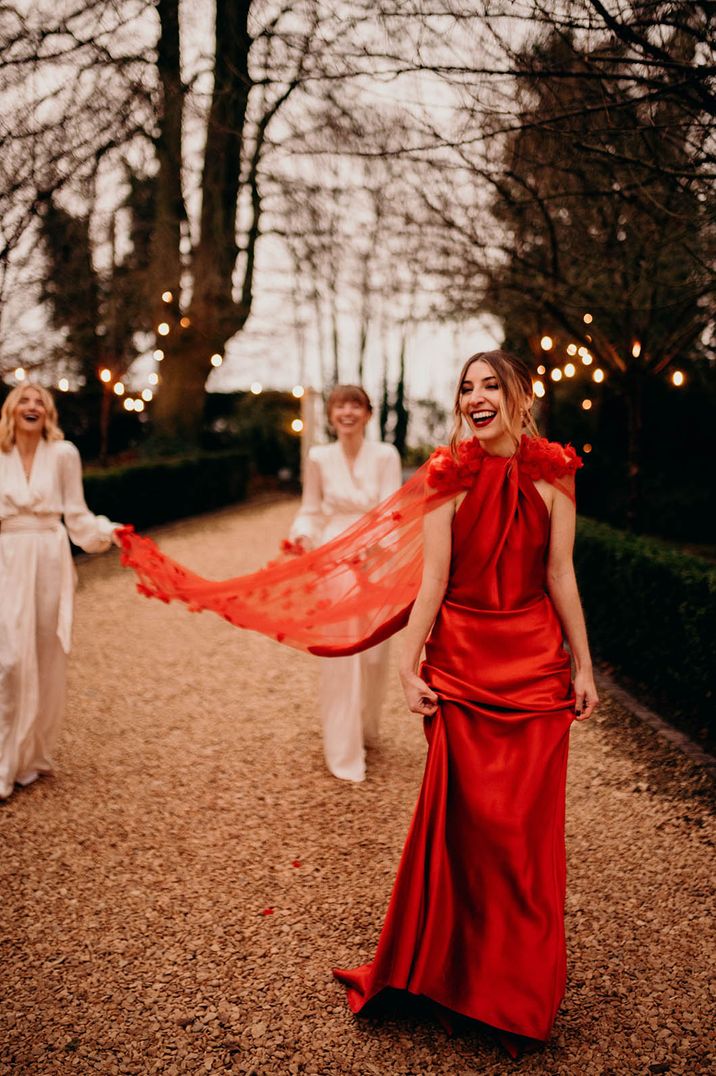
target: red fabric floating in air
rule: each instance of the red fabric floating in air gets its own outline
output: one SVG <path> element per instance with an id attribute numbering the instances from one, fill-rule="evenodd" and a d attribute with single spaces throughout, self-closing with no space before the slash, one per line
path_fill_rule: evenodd
<path id="1" fill-rule="evenodd" d="M 402 488 L 329 543 L 299 556 L 284 556 L 253 573 L 221 581 L 207 580 L 163 554 L 151 539 L 137 535 L 131 527 L 120 528 L 123 564 L 137 572 L 139 593 L 166 601 L 183 601 L 191 611 L 211 610 L 238 627 L 257 631 L 280 642 L 320 656 L 341 656 L 367 649 L 398 631 L 406 622 L 422 578 L 422 525 L 425 514 L 471 487 L 486 455 L 477 438 L 460 443 L 456 457 L 447 447 L 440 447 Z M 572 448 L 525 436 L 509 466 L 520 466 L 531 478 L 543 478 L 573 498 L 573 476 L 581 462 Z"/>

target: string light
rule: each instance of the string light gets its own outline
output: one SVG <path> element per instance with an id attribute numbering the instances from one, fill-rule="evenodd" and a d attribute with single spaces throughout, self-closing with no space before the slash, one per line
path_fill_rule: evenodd
<path id="1" fill-rule="evenodd" d="M 635 341 L 632 346 L 632 350 L 631 353 L 634 358 L 638 358 L 641 353 L 641 345 L 639 341 Z"/>
<path id="2" fill-rule="evenodd" d="M 142 390 L 141 396 L 144 401 L 148 403 L 152 401 L 154 395 L 151 389 L 146 388 Z"/>
<path id="3" fill-rule="evenodd" d="M 144 411 L 145 407 L 144 401 L 141 399 L 136 399 L 134 402 L 134 408 L 135 412 L 140 412 Z"/>
<path id="4" fill-rule="evenodd" d="M 674 370 L 671 377 L 672 382 L 674 386 L 679 387 L 683 386 L 685 382 L 685 377 L 684 373 L 680 370 Z"/>
<path id="5" fill-rule="evenodd" d="M 603 382 L 605 378 L 605 374 L 603 370 L 598 368 L 593 371 L 593 380 L 598 383 Z"/>
<path id="6" fill-rule="evenodd" d="M 118 396 L 124 395 L 125 389 L 123 382 L 119 381 L 115 383 L 113 389 L 114 393 Z"/>
<path id="7" fill-rule="evenodd" d="M 591 410 L 592 406 L 592 401 L 589 399 L 584 399 L 581 406 L 583 410 L 587 411 Z"/>
<path id="8" fill-rule="evenodd" d="M 69 389 L 69 383 L 68 379 L 63 377 L 59 379 L 58 384 L 58 389 L 62 392 L 67 392 Z"/>
<path id="9" fill-rule="evenodd" d="M 211 356 L 211 365 L 216 368 L 220 367 L 223 362 L 223 358 L 220 354 L 216 353 Z"/>
<path id="10" fill-rule="evenodd" d="M 585 443 L 582 448 L 583 454 L 587 454 L 591 453 L 592 449 L 592 445 L 589 443 Z"/>
<path id="11" fill-rule="evenodd" d="M 14 372 L 15 379 L 18 381 L 23 381 L 26 377 L 26 371 L 21 367 L 17 367 Z"/>
<path id="12" fill-rule="evenodd" d="M 173 293 L 169 290 L 167 290 L 162 293 L 162 300 L 166 303 L 171 303 L 173 299 Z"/>
<path id="13" fill-rule="evenodd" d="M 541 380 L 536 380 L 533 384 L 533 390 L 535 395 L 539 398 L 544 397 L 546 392 L 544 384 Z"/>
<path id="14" fill-rule="evenodd" d="M 562 374 L 562 370 L 557 367 L 551 370 L 550 376 L 553 381 L 557 382 L 561 380 L 563 375 Z"/>
<path id="15" fill-rule="evenodd" d="M 165 322 L 160 322 L 157 328 L 157 331 L 160 336 L 166 336 L 170 333 L 170 328 L 169 323 Z"/>
<path id="16" fill-rule="evenodd" d="M 576 372 L 576 368 L 573 363 L 570 362 L 565 365 L 564 369 L 564 373 L 566 377 L 570 378 L 574 376 Z"/>
<path id="17" fill-rule="evenodd" d="M 155 361 L 160 362 L 164 359 L 164 351 L 161 349 L 155 349 L 153 353 L 153 357 Z"/>
<path id="18" fill-rule="evenodd" d="M 135 401 L 129 397 L 125 397 L 123 405 L 125 410 L 129 412 L 134 411 L 135 407 Z"/>
<path id="19" fill-rule="evenodd" d="M 553 339 L 548 335 L 546 335 L 541 338 L 540 342 L 540 346 L 542 350 L 547 351 L 551 350 L 553 346 Z"/>
<path id="20" fill-rule="evenodd" d="M 302 432 L 304 425 L 301 419 L 297 418 L 292 421 L 291 426 L 292 431 L 296 433 Z"/>
<path id="21" fill-rule="evenodd" d="M 107 384 L 111 381 L 112 375 L 110 370 L 104 367 L 100 372 L 99 376 L 101 381 L 106 384 Z"/>
<path id="22" fill-rule="evenodd" d="M 540 375 L 544 375 L 546 372 L 546 367 L 542 364 L 537 367 L 537 373 Z"/>
<path id="23" fill-rule="evenodd" d="M 260 382 L 256 381 L 251 384 L 250 389 L 251 393 L 255 395 L 261 394 L 262 390 L 262 386 Z"/>
<path id="24" fill-rule="evenodd" d="M 292 390 L 292 394 L 297 400 L 303 397 L 305 391 L 303 385 L 295 385 Z"/>
<path id="25" fill-rule="evenodd" d="M 591 324 L 593 320 L 593 316 L 589 313 L 585 313 L 583 319 L 584 323 L 587 324 Z"/>
<path id="26" fill-rule="evenodd" d="M 183 328 L 187 328 L 191 325 L 191 321 L 189 317 L 183 316 L 180 320 L 179 324 Z"/>
<path id="27" fill-rule="evenodd" d="M 567 345 L 567 353 L 571 356 L 577 355 L 577 347 L 574 343 Z"/>
<path id="28" fill-rule="evenodd" d="M 157 386 L 159 382 L 159 377 L 157 373 L 153 372 L 148 375 L 148 381 L 150 385 Z"/>
<path id="29" fill-rule="evenodd" d="M 583 347 L 578 350 L 583 365 L 588 366 L 592 364 L 593 358 L 588 349 Z"/>

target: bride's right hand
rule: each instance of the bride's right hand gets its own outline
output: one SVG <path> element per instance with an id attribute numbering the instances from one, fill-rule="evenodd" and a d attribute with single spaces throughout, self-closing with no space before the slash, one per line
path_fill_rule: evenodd
<path id="1" fill-rule="evenodd" d="M 414 671 L 401 671 L 400 676 L 407 705 L 411 712 L 425 716 L 431 716 L 436 713 L 438 706 L 438 697 L 430 688 Z"/>

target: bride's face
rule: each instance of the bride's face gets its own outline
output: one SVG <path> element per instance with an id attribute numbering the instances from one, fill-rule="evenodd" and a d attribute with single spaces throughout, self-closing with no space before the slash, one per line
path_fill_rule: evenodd
<path id="1" fill-rule="evenodd" d="M 501 405 L 502 399 L 502 391 L 493 369 L 488 363 L 480 359 L 472 363 L 467 370 L 461 386 L 459 400 L 460 410 L 468 425 L 478 439 L 485 443 L 497 441 L 507 433 Z"/>
<path id="2" fill-rule="evenodd" d="M 24 433 L 40 433 L 44 430 L 46 419 L 46 409 L 40 392 L 33 386 L 23 390 L 13 411 L 15 430 Z"/>

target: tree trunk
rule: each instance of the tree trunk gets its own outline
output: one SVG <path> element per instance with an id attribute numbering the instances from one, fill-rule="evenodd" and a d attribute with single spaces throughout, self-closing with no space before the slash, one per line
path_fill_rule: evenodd
<path id="1" fill-rule="evenodd" d="M 183 450 L 189 445 L 197 445 L 200 439 L 205 405 L 205 384 L 207 375 L 206 348 L 203 340 L 195 334 L 186 333 L 168 353 L 161 365 L 161 390 L 155 398 L 152 415 L 154 430 L 152 442 L 159 450 L 175 452 Z M 167 362 L 170 353 L 173 361 Z"/>
<path id="2" fill-rule="evenodd" d="M 640 519 L 642 425 L 643 403 L 643 388 L 642 379 L 636 371 L 632 371 L 626 383 L 626 394 L 628 410 L 627 471 L 627 507 L 626 516 L 627 530 L 638 531 Z"/>
<path id="3" fill-rule="evenodd" d="M 409 416 L 405 403 L 405 363 L 407 344 L 407 335 L 403 333 L 401 345 L 399 364 L 399 377 L 396 392 L 394 409 L 396 418 L 393 438 L 393 442 L 402 458 L 405 454 Z"/>

